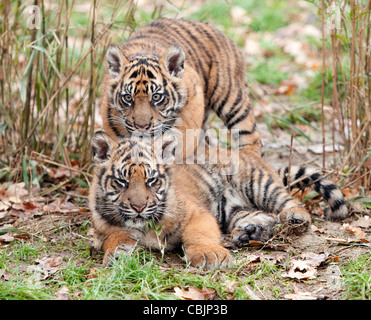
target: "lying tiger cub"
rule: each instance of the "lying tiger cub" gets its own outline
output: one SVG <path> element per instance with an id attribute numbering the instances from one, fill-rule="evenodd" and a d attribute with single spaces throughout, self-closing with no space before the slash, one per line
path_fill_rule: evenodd
<path id="1" fill-rule="evenodd" d="M 166 134 L 151 144 L 151 140 L 122 138 L 118 143 L 104 132 L 100 131 L 93 136 L 92 145 L 94 154 L 95 170 L 89 197 L 89 201 L 95 233 L 94 240 L 95 249 L 104 249 L 104 264 L 108 265 L 112 257 L 119 252 L 127 252 L 137 244 L 150 248 L 166 247 L 169 251 L 181 242 L 185 250 L 186 259 L 194 266 L 207 268 L 228 266 L 233 260 L 232 255 L 220 244 L 221 232 L 231 234 L 232 242 L 237 246 L 243 246 L 251 240 L 265 241 L 271 238 L 273 226 L 278 223 L 286 223 L 306 229 L 310 223 L 310 215 L 288 192 L 277 173 L 257 155 L 238 150 L 219 149 L 206 146 L 206 164 L 167 164 L 173 160 L 172 150 L 177 146 L 173 136 Z M 345 217 L 348 213 L 342 193 L 329 181 L 316 173 L 301 182 L 308 184 L 315 181 L 315 189 L 324 196 L 330 206 L 329 217 L 333 219 Z M 306 174 L 306 169 L 291 169 L 291 176 L 294 180 Z M 208 161 L 216 156 L 217 162 Z"/>

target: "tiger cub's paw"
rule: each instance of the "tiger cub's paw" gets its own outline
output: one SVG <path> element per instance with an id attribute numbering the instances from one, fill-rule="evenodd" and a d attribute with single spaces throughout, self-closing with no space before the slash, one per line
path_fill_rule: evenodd
<path id="1" fill-rule="evenodd" d="M 121 245 L 117 246 L 114 250 L 106 250 L 104 256 L 103 261 L 103 265 L 106 267 L 110 267 L 115 259 L 117 259 L 122 255 L 130 255 L 132 252 L 135 246 L 123 244 L 125 245 Z"/>
<path id="2" fill-rule="evenodd" d="M 214 246 L 203 245 L 198 246 L 194 245 L 187 248 L 186 251 L 186 259 L 190 262 L 192 266 L 202 268 L 211 269 L 215 267 L 223 268 L 228 266 L 232 264 L 235 258 L 230 254 L 228 250 L 220 245 Z"/>
<path id="3" fill-rule="evenodd" d="M 244 211 L 239 214 L 246 216 L 238 222 L 231 232 L 232 245 L 239 247 L 243 246 L 248 245 L 250 240 L 264 242 L 268 241 L 271 237 L 273 233 L 273 228 L 276 224 L 277 220 L 276 216 L 260 212 L 253 213 L 247 214 Z"/>
<path id="4" fill-rule="evenodd" d="M 309 213 L 304 209 L 299 207 L 291 209 L 287 210 L 286 210 L 280 213 L 279 215 L 282 222 L 293 228 L 293 229 L 296 233 L 300 233 L 305 232 L 308 228 L 311 222 L 311 218 Z"/>

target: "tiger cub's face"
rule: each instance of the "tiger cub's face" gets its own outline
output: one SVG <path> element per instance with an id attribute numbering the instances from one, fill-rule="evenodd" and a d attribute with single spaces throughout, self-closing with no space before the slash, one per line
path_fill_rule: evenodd
<path id="1" fill-rule="evenodd" d="M 166 196 L 169 186 L 169 179 L 166 167 L 157 163 L 155 153 L 153 152 L 151 144 L 145 141 L 123 139 L 118 143 L 114 142 L 105 132 L 101 131 L 95 134 L 92 140 L 92 145 L 96 167 L 95 170 L 95 178 L 93 181 L 92 192 L 94 192 L 94 199 L 95 209 L 108 223 L 119 226 L 141 228 L 145 227 L 147 221 L 151 220 L 155 222 L 161 220 L 165 210 L 166 200 Z"/>
<path id="2" fill-rule="evenodd" d="M 151 54 L 142 53 L 135 56 L 128 60 L 118 46 L 111 45 L 107 53 L 107 61 L 109 65 L 109 74 L 111 78 L 109 93 L 109 105 L 114 108 L 119 116 L 110 114 L 111 127 L 124 126 L 129 134 L 137 130 L 161 134 L 171 128 L 175 121 L 179 112 L 183 108 L 185 101 L 185 86 L 182 80 L 184 72 L 185 52 L 177 45 L 171 45 L 162 57 Z"/>

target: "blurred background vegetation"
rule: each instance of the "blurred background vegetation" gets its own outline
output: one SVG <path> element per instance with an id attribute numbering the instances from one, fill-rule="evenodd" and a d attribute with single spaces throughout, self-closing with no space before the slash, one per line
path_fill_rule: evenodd
<path id="1" fill-rule="evenodd" d="M 251 97 L 257 119 L 274 135 L 275 130 L 286 130 L 300 141 L 311 141 L 310 132 L 317 132 L 324 147 L 342 148 L 332 156 L 323 157 L 322 166 L 333 168 L 344 186 L 354 185 L 368 189 L 371 183 L 370 137 L 371 133 L 371 115 L 370 0 L 315 0 L 307 1 L 285 0 L 149 0 L 91 1 L 77 0 L 49 1 L 45 0 L 17 1 L 1 0 L 0 5 L 0 182 L 7 183 L 24 181 L 27 187 L 37 188 L 42 196 L 60 188 L 79 189 L 88 188 L 91 166 L 90 139 L 95 129 L 101 126 L 99 108 L 100 88 L 105 66 L 105 53 L 111 43 L 122 44 L 136 29 L 157 18 L 186 18 L 210 22 L 237 42 L 244 53 L 247 63 L 246 75 L 250 85 Z M 214 116 L 209 123 L 219 121 Z"/>

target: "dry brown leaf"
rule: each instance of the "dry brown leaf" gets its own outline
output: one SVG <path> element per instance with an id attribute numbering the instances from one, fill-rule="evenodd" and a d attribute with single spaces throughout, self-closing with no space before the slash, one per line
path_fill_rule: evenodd
<path id="1" fill-rule="evenodd" d="M 308 261 L 297 260 L 292 262 L 292 266 L 288 273 L 286 273 L 282 274 L 282 277 L 286 278 L 292 278 L 302 280 L 312 279 L 316 278 L 316 274 L 317 270 L 312 266 L 308 262 Z"/>
<path id="2" fill-rule="evenodd" d="M 300 257 L 309 262 L 311 266 L 316 267 L 317 267 L 327 259 L 327 255 L 325 254 L 318 254 L 311 252 L 305 252 L 301 254 Z"/>
<path id="3" fill-rule="evenodd" d="M 284 297 L 289 300 L 321 300 L 328 299 L 328 297 L 323 295 L 318 295 L 317 292 L 318 292 L 322 289 L 320 288 L 316 289 L 316 291 L 314 292 L 303 292 L 298 289 L 294 283 L 293 288 L 294 293 L 290 294 L 286 294 Z"/>
<path id="4" fill-rule="evenodd" d="M 356 189 L 346 188 L 344 188 L 341 190 L 343 194 L 345 199 L 348 199 L 353 198 L 358 195 L 359 191 Z"/>
<path id="5" fill-rule="evenodd" d="M 351 226 L 357 227 L 364 228 L 366 229 L 371 228 L 371 221 L 370 217 L 366 215 L 358 219 L 358 220 L 351 223 L 353 225 Z"/>
<path id="6" fill-rule="evenodd" d="M 93 267 L 93 268 L 89 270 L 89 272 L 87 276 L 88 279 L 97 278 L 98 276 L 97 271 L 96 273 L 97 269 L 98 268 Z"/>
<path id="7" fill-rule="evenodd" d="M 317 269 L 316 268 L 328 258 L 325 254 L 318 254 L 311 252 L 304 252 L 298 257 L 303 260 L 296 260 L 292 261 L 292 266 L 289 271 L 289 272 L 282 275 L 284 277 L 292 278 L 301 280 L 312 279 L 316 278 Z"/>
<path id="8" fill-rule="evenodd" d="M 29 194 L 27 188 L 26 190 L 26 186 L 25 182 L 19 182 L 21 183 L 16 183 L 9 186 L 7 190 L 2 194 L 1 193 L 0 198 L 5 205 L 9 205 L 12 203 L 19 203 L 23 202 L 24 197 L 25 197 Z"/>
<path id="9" fill-rule="evenodd" d="M 54 300 L 68 300 L 68 295 L 67 295 L 69 291 L 68 287 L 65 285 L 63 285 L 61 289 L 55 293 L 56 299 Z"/>
<path id="10" fill-rule="evenodd" d="M 346 231 L 350 232 L 356 236 L 357 238 L 361 239 L 365 237 L 365 233 L 361 228 L 353 226 L 354 225 L 349 225 L 349 223 L 345 223 L 344 222 L 343 227 Z"/>
<path id="11" fill-rule="evenodd" d="M 8 272 L 4 270 L 0 269 L 0 278 L 3 277 L 5 281 L 6 281 L 10 280 L 13 276 Z"/>
<path id="12" fill-rule="evenodd" d="M 215 294 L 215 290 L 206 288 L 204 288 L 201 290 L 193 287 L 187 288 L 189 289 L 184 290 L 179 287 L 174 287 L 175 295 L 180 298 L 184 300 L 208 300 L 214 297 L 216 293 Z"/>
<path id="13" fill-rule="evenodd" d="M 0 236 L 0 242 L 12 242 L 15 238 L 11 231 L 7 232 L 7 233 Z"/>
<path id="14" fill-rule="evenodd" d="M 233 280 L 231 280 L 227 279 L 223 284 L 223 287 L 226 291 L 227 292 L 231 294 L 235 293 L 236 289 L 236 287 L 237 281 Z"/>
<path id="15" fill-rule="evenodd" d="M 44 257 L 41 259 L 36 259 L 35 262 L 38 263 L 38 267 L 42 269 L 42 270 L 52 274 L 57 272 L 58 270 L 58 268 L 57 267 L 61 265 L 63 260 L 63 258 L 59 256 L 60 257 L 47 258 L 49 257 Z"/>
<path id="16" fill-rule="evenodd" d="M 287 294 L 283 297 L 289 300 L 317 300 L 317 297 L 312 295 L 312 293 L 308 292 L 296 292 L 298 293 L 291 294 Z"/>
<path id="17" fill-rule="evenodd" d="M 254 247 L 260 247 L 264 246 L 264 243 L 260 241 L 254 240 L 249 240 L 249 245 L 250 245 Z"/>
<path id="18" fill-rule="evenodd" d="M 320 229 L 314 225 L 312 223 L 310 227 L 311 231 L 312 231 L 316 233 L 323 234 L 324 234 L 324 231 L 321 229 Z"/>

